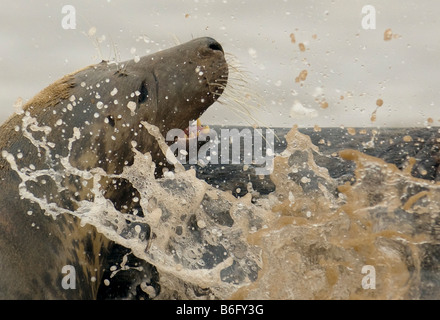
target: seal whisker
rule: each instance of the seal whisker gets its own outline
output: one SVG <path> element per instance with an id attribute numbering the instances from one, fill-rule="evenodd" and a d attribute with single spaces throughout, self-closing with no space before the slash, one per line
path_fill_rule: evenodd
<path id="1" fill-rule="evenodd" d="M 179 38 L 178 38 L 176 34 L 172 34 L 172 37 L 174 41 L 175 46 L 176 45 L 180 45 L 182 43 Z"/>
<path id="2" fill-rule="evenodd" d="M 274 131 L 267 125 L 263 124 L 256 118 L 251 114 L 249 110 L 245 110 L 231 106 L 228 101 L 219 101 L 218 100 L 219 104 L 224 105 L 229 109 L 236 115 L 253 127 L 262 127 L 266 129 L 267 130 L 269 130 Z M 260 132 L 260 136 L 267 142 L 267 140 L 265 136 Z M 278 141 L 281 141 L 280 137 L 275 133 L 275 137 L 276 137 Z M 255 122 L 251 123 L 250 119 L 249 118 Z"/>
<path id="3" fill-rule="evenodd" d="M 110 37 L 111 47 L 113 50 L 114 56 L 115 57 L 111 60 L 116 62 L 117 66 L 119 66 L 119 62 L 121 61 L 120 53 L 116 44 L 113 40 L 111 36 Z"/>
<path id="4" fill-rule="evenodd" d="M 233 112 L 238 117 L 253 127 L 261 127 L 272 130 L 260 120 L 253 115 L 254 112 L 261 109 L 264 104 L 264 100 L 260 94 L 254 89 L 252 89 L 250 84 L 253 83 L 250 79 L 251 73 L 241 66 L 236 57 L 229 53 L 224 53 L 229 67 L 229 73 L 227 81 L 224 79 L 217 79 L 215 83 L 209 84 L 225 91 L 221 94 L 214 92 L 214 94 L 220 98 L 216 101 L 220 104 L 223 105 Z M 264 140 L 267 139 L 260 133 Z M 278 140 L 280 140 L 278 136 L 276 135 Z"/>

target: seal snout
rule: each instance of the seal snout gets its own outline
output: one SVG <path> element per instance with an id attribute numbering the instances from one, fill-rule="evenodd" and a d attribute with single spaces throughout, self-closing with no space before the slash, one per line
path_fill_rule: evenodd
<path id="1" fill-rule="evenodd" d="M 202 37 L 192 40 L 191 42 L 195 44 L 198 48 L 200 50 L 206 51 L 208 49 L 213 50 L 210 52 L 214 53 L 216 51 L 220 51 L 224 55 L 224 51 L 222 46 L 218 41 L 213 38 L 209 37 Z"/>
<path id="2" fill-rule="evenodd" d="M 201 45 L 210 50 L 203 49 L 213 62 L 211 66 L 211 74 L 209 83 L 210 91 L 213 95 L 213 101 L 216 101 L 220 96 L 225 88 L 228 76 L 228 68 L 227 64 L 225 60 L 225 56 L 224 51 L 222 46 L 219 42 L 214 39 L 210 37 L 204 37 L 199 40 L 202 41 Z"/>

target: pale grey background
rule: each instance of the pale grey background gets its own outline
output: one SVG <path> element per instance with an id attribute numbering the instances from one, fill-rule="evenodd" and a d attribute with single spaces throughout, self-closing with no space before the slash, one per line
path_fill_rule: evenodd
<path id="1" fill-rule="evenodd" d="M 0 13 L 0 119 L 1 123 L 14 112 L 14 102 L 20 97 L 25 101 L 49 84 L 65 74 L 90 64 L 114 57 L 115 47 L 122 61 L 175 45 L 177 39 L 182 42 L 201 36 L 211 36 L 221 42 L 226 51 L 234 54 L 248 72 L 249 92 L 258 91 L 266 108 L 253 112 L 257 119 L 269 126 L 314 126 L 426 126 L 428 117 L 434 120 L 433 125 L 440 125 L 440 65 L 440 1 L 431 0 L 417 1 L 372 1 L 336 0 L 298 1 L 288 0 L 266 1 L 200 0 L 178 1 L 104 0 L 50 1 L 2 1 Z M 216 104 L 202 117 L 203 123 L 236 125 L 245 123 L 222 105 Z M 377 30 L 363 30 L 361 26 L 363 5 L 373 5 L 376 9 Z M 64 15 L 60 11 L 64 5 L 72 5 L 76 8 L 77 30 L 65 30 L 60 26 Z M 302 86 L 294 81 L 302 69 L 308 69 L 308 77 Z M 384 105 L 378 109 L 376 123 L 370 120 L 378 98 L 383 99 Z M 400 37 L 384 42 L 384 31 L 389 28 Z M 315 98 L 325 98 L 329 105 L 327 109 L 321 109 Z M 100 45 L 100 54 L 92 40 L 104 36 L 105 40 Z M 297 45 L 302 41 L 308 50 L 301 53 Z M 92 26 L 97 33 L 91 38 L 86 35 Z M 291 43 L 290 33 L 295 33 L 297 43 Z M 308 115 L 299 115 L 306 108 Z M 296 114 L 291 110 L 296 103 Z"/>

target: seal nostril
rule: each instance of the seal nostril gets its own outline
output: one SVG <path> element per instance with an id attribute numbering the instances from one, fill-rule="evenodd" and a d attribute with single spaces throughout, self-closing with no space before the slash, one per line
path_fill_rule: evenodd
<path id="1" fill-rule="evenodd" d="M 214 42 L 210 44 L 209 47 L 211 49 L 215 51 L 216 50 L 223 52 L 224 52 L 222 47 L 218 42 Z"/>

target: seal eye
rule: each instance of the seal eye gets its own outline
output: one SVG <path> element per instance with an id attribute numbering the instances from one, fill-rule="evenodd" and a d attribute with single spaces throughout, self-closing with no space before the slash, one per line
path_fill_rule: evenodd
<path id="1" fill-rule="evenodd" d="M 107 118 L 109 124 L 113 127 L 115 126 L 115 121 L 113 116 L 111 115 L 110 114 Z"/>
<path id="2" fill-rule="evenodd" d="M 139 90 L 140 94 L 138 98 L 138 103 L 140 104 L 146 101 L 148 97 L 148 90 L 146 85 L 143 81 Z"/>

